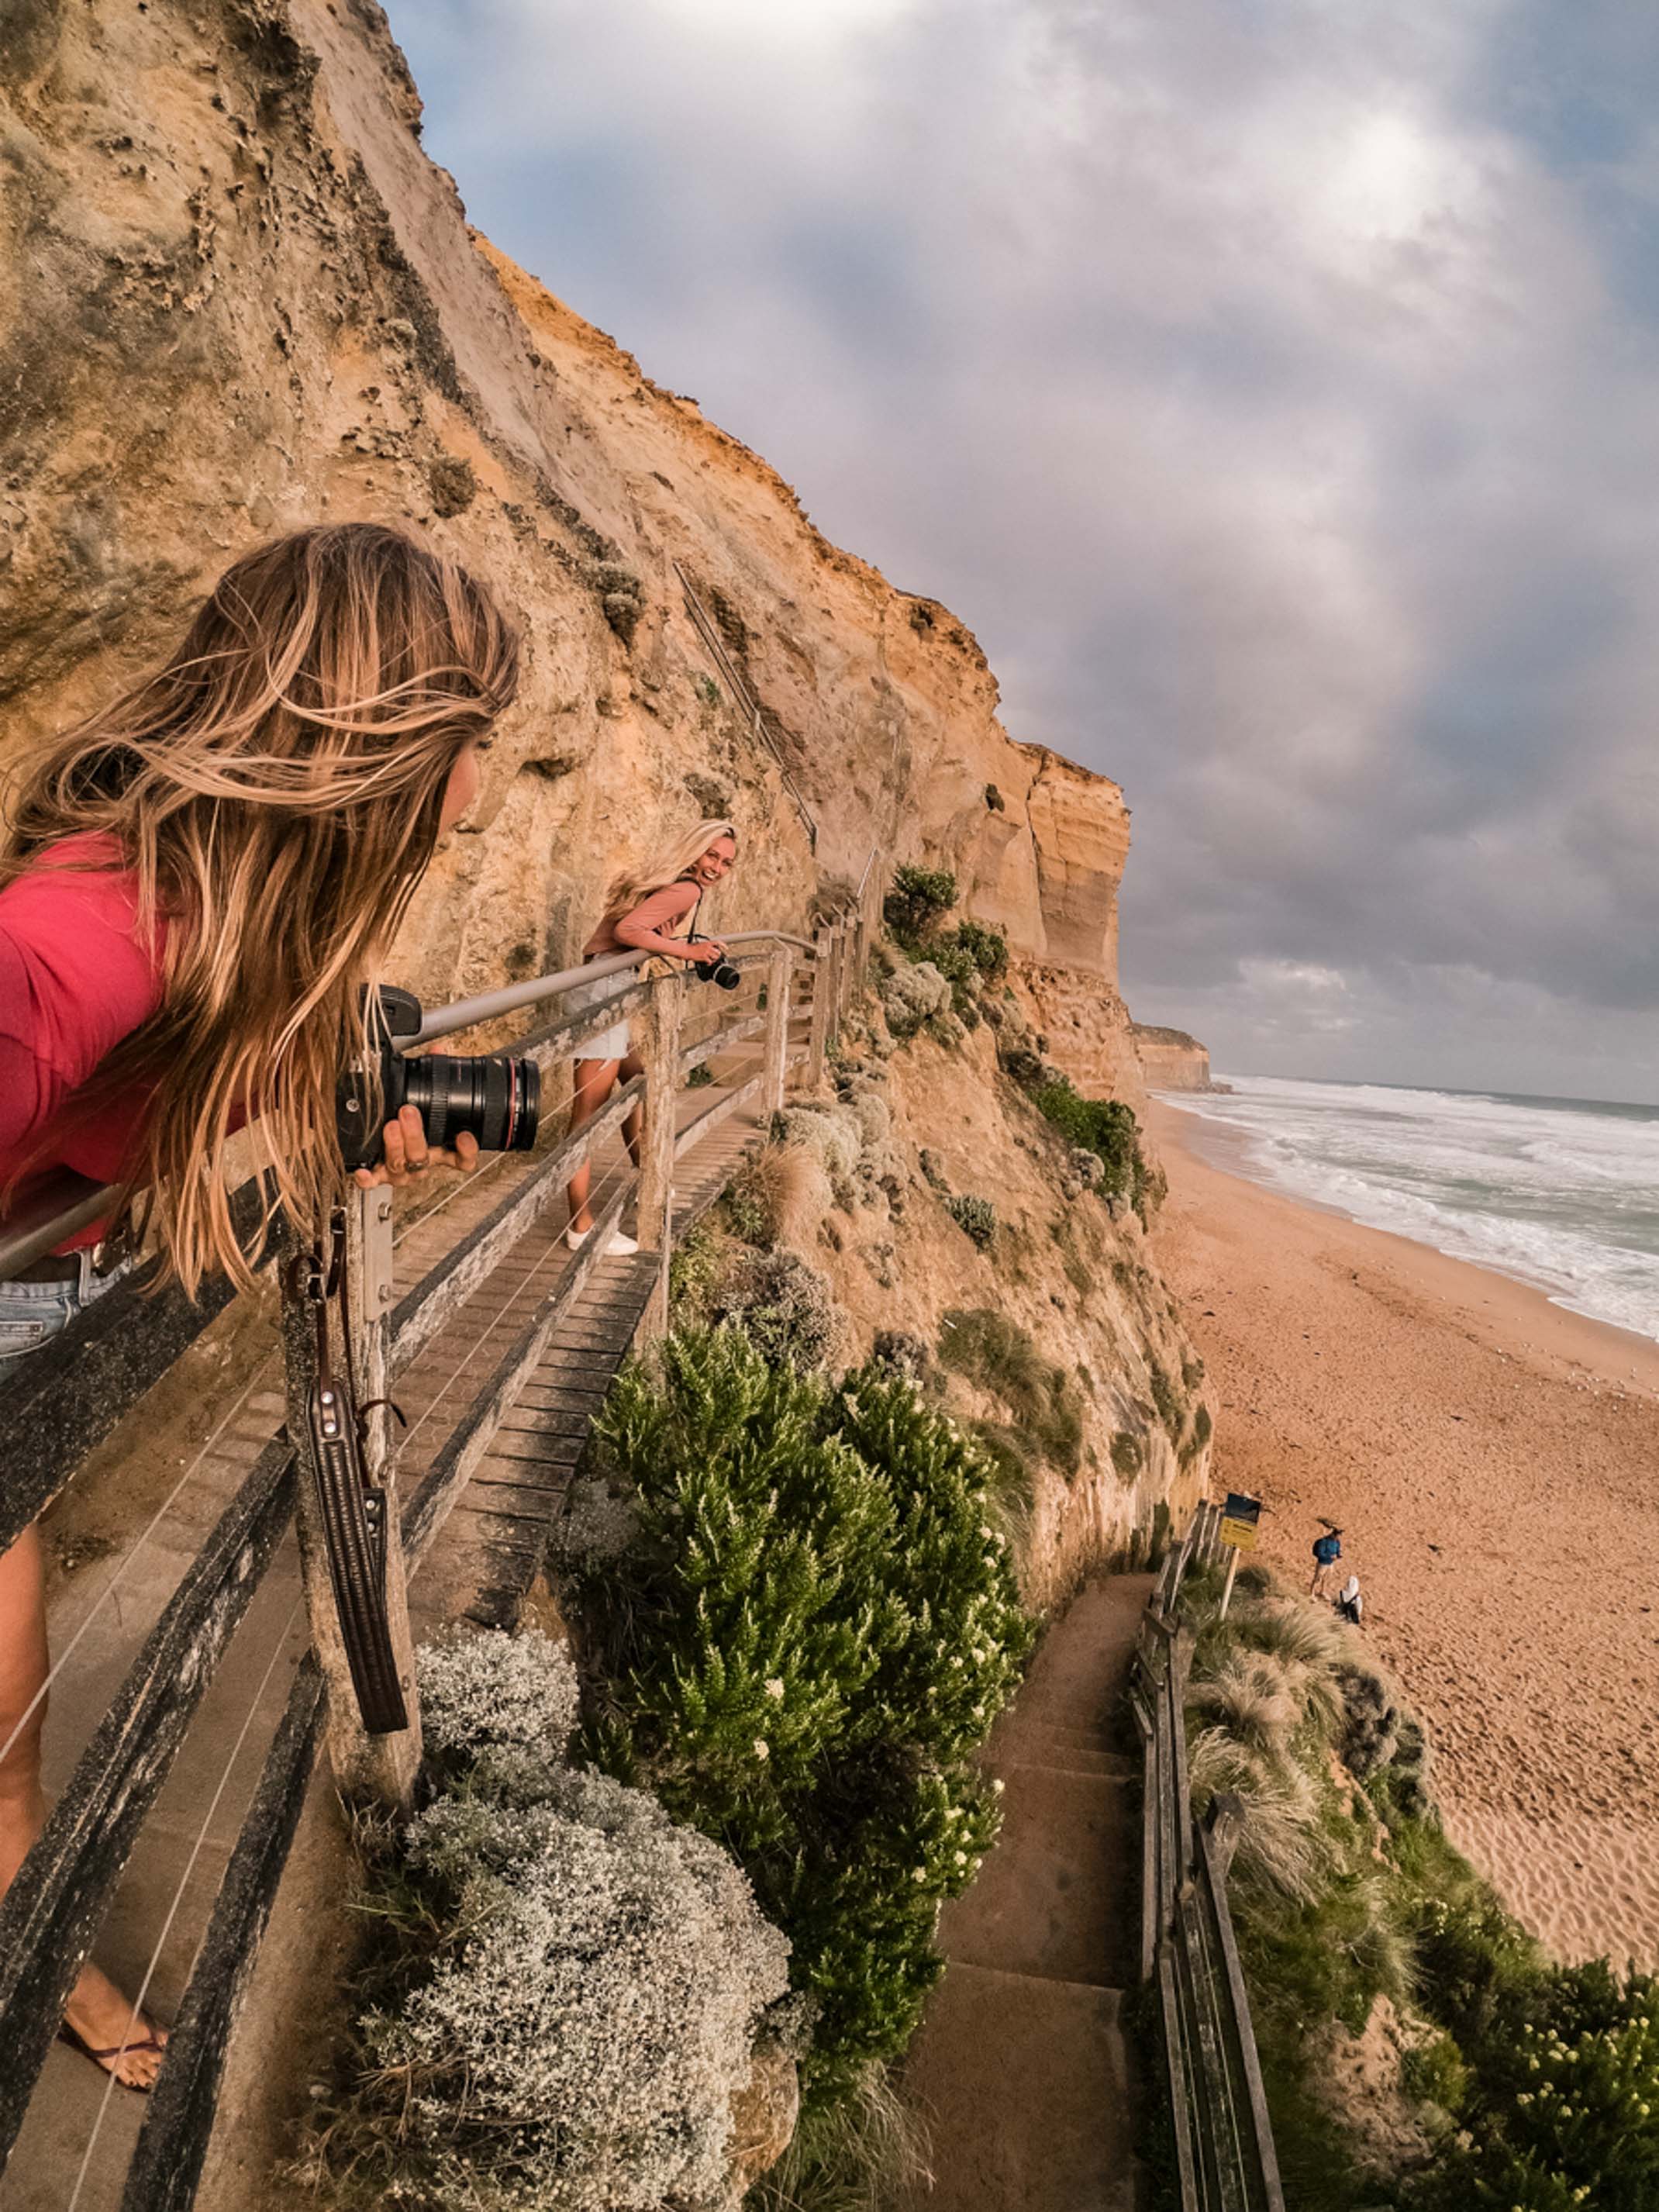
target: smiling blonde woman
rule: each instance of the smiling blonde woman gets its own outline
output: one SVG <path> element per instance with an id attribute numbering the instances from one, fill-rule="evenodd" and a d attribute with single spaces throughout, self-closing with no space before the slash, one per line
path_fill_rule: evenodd
<path id="1" fill-rule="evenodd" d="M 584 961 L 635 950 L 698 966 L 709 966 L 725 954 L 722 940 L 690 934 L 702 897 L 727 876 L 737 857 L 737 832 L 730 821 L 710 820 L 701 823 L 656 854 L 642 870 L 620 874 L 611 884 L 599 922 L 583 948 Z M 574 1089 L 569 1127 L 572 1133 L 593 1117 L 617 1086 L 641 1072 L 642 1064 L 631 1049 L 629 1024 L 623 1019 L 600 1033 L 574 1065 Z M 590 1207 L 591 1164 L 585 1162 L 567 1186 L 570 1215 L 566 1240 L 573 1249 L 583 1243 L 594 1225 Z M 622 970 L 581 987 L 570 996 L 573 1007 L 599 1006 L 628 990 L 636 979 L 635 970 Z M 643 1109 L 636 1107 L 624 1122 L 623 1134 L 630 1157 L 637 1168 L 644 1127 Z M 637 1249 L 636 1241 L 617 1232 L 609 1249 L 625 1253 Z"/>

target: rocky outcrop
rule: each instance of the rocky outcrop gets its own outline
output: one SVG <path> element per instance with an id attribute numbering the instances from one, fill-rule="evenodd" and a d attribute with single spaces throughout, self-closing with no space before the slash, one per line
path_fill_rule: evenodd
<path id="1" fill-rule="evenodd" d="M 442 998 L 563 962 L 590 924 L 599 889 L 622 858 L 698 815 L 730 811 L 745 836 L 742 865 L 720 901 L 726 927 L 802 919 L 817 882 L 859 875 L 871 850 L 957 866 L 970 911 L 1000 921 L 1034 974 L 1064 973 L 1080 1030 L 1118 1028 L 1114 915 L 1127 823 L 1115 786 L 1004 733 L 985 658 L 960 623 L 826 542 L 776 474 L 469 230 L 454 184 L 421 150 L 419 99 L 374 0 L 154 0 L 127 11 L 23 9 L 9 33 L 5 176 L 14 248 L 0 298 L 4 605 L 0 610 L 0 767 L 97 699 L 176 633 L 192 599 L 229 557 L 267 534 L 317 517 L 371 516 L 419 530 L 488 576 L 527 621 L 531 649 L 521 699 L 499 734 L 481 807 L 442 852 L 408 921 L 398 965 L 424 994 Z M 688 583 L 761 714 L 758 731 L 688 611 Z M 814 819 L 817 843 L 786 789 L 781 759 Z"/>
<path id="2" fill-rule="evenodd" d="M 1212 1087 L 1208 1049 L 1187 1033 L 1171 1028 L 1133 1023 L 1131 1026 L 1133 1043 L 1143 1071 L 1145 1085 L 1149 1090 L 1206 1091 Z"/>

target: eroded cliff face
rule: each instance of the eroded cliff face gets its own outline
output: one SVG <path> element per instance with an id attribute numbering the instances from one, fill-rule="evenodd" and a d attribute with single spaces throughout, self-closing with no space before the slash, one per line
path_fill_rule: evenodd
<path id="1" fill-rule="evenodd" d="M 1133 1042 L 1142 1068 L 1146 1087 L 1152 1090 L 1206 1091 L 1212 1086 L 1208 1048 L 1187 1033 L 1171 1028 L 1136 1023 L 1132 1025 Z"/>
<path id="2" fill-rule="evenodd" d="M 721 900 L 724 926 L 802 918 L 821 879 L 859 875 L 871 850 L 957 866 L 972 911 L 1006 927 L 1061 1060 L 1085 1080 L 1134 1081 L 1133 1054 L 1119 1054 L 1114 917 L 1127 823 L 1116 787 L 1002 732 L 994 681 L 975 641 L 952 617 L 825 542 L 776 474 L 469 231 L 454 185 L 419 147 L 419 99 L 374 0 L 154 0 L 144 9 L 64 11 L 27 0 L 10 15 L 3 194 L 13 246 L 0 280 L 0 474 L 6 589 L 0 620 L 0 764 L 95 702 L 176 633 L 194 597 L 229 558 L 266 535 L 320 517 L 368 516 L 416 528 L 485 574 L 527 621 L 531 649 L 521 699 L 500 732 L 481 806 L 443 851 L 409 921 L 398 965 L 430 998 L 562 963 L 587 927 L 599 889 L 623 857 L 702 814 L 729 811 L 749 835 L 742 867 Z M 708 611 L 818 825 L 816 855 L 781 777 L 688 614 L 681 571 Z M 1069 1043 L 1070 1016 L 1115 1042 Z"/>
<path id="3" fill-rule="evenodd" d="M 447 995 L 565 960 L 618 860 L 698 814 L 730 811 L 750 838 L 722 921 L 801 921 L 814 884 L 861 871 L 870 849 L 957 865 L 973 912 L 1000 922 L 1034 974 L 1065 969 L 1067 994 L 1115 1030 L 1115 901 L 1127 824 L 1115 786 L 1006 735 L 985 657 L 960 623 L 822 540 L 787 483 L 470 231 L 453 182 L 420 151 L 418 96 L 373 0 L 226 0 L 70 13 L 41 3 L 9 17 L 3 209 L 13 246 L 0 287 L 0 521 L 7 587 L 0 613 L 0 764 L 79 713 L 165 645 L 216 571 L 262 537 L 315 519 L 365 515 L 419 530 L 487 576 L 530 623 L 526 689 L 501 731 L 477 817 L 441 852 L 399 947 L 402 972 L 428 995 Z M 707 607 L 817 822 L 817 856 L 776 768 L 688 616 L 681 570 Z"/>
<path id="4" fill-rule="evenodd" d="M 473 818 L 447 840 L 410 915 L 392 972 L 434 1002 L 567 963 L 617 865 L 704 815 L 731 814 L 740 828 L 740 863 L 713 917 L 721 927 L 805 924 L 816 894 L 857 880 L 871 854 L 954 869 L 963 910 L 1006 931 L 1013 981 L 1052 1059 L 1086 1091 L 1139 1096 L 1139 1065 L 1116 985 L 1116 902 L 1129 819 L 1116 785 L 1002 730 L 995 682 L 974 638 L 938 603 L 906 593 L 822 537 L 778 475 L 471 231 L 453 183 L 421 150 L 418 97 L 374 0 L 149 0 L 144 7 L 68 10 L 22 0 L 9 21 L 0 185 L 12 249 L 0 264 L 0 772 L 173 641 L 196 598 L 230 558 L 268 535 L 321 518 L 369 517 L 415 529 L 486 576 L 526 626 L 522 694 L 501 727 Z M 999 1080 L 969 1054 L 958 1073 L 965 1089 Z"/>

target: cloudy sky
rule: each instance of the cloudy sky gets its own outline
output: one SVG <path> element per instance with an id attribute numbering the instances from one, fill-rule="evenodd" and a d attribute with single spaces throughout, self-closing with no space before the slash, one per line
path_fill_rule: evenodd
<path id="1" fill-rule="evenodd" d="M 1659 11 L 1643 0 L 390 0 L 427 105 L 428 149 L 455 173 L 474 220 L 550 287 L 780 468 L 825 531 L 969 622 L 1000 676 L 1007 726 L 1116 776 L 1135 815 L 1123 910 L 1123 981 L 1137 1015 L 1194 1029 L 1226 1069 L 1427 1082 L 1659 1101 Z"/>

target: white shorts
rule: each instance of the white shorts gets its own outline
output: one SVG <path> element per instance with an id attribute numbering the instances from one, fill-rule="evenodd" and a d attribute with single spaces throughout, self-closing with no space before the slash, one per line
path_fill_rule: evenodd
<path id="1" fill-rule="evenodd" d="M 626 969 L 575 987 L 568 994 L 564 1004 L 572 1013 L 598 1006 L 630 989 L 637 980 L 637 970 Z M 629 1024 L 624 1018 L 586 1042 L 580 1048 L 580 1059 L 598 1060 L 621 1060 L 630 1049 Z"/>

